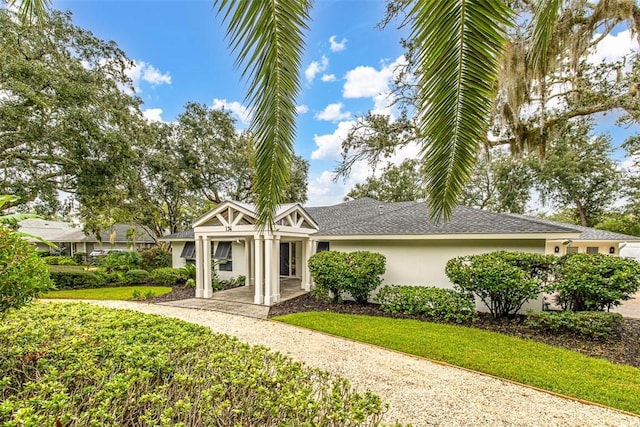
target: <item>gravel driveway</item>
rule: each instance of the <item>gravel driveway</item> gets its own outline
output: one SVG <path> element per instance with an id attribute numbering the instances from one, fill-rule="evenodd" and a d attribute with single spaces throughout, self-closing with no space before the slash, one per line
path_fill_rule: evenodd
<path id="1" fill-rule="evenodd" d="M 235 336 L 245 342 L 267 346 L 309 365 L 327 370 L 346 377 L 360 390 L 370 389 L 391 405 L 385 417 L 385 423 L 401 422 L 421 426 L 614 426 L 640 426 L 640 417 L 634 417 L 612 410 L 565 399 L 479 374 L 366 345 L 279 323 L 216 312 L 119 301 L 96 301 L 92 303 L 107 307 L 129 309 L 176 318 L 208 327 L 215 331 Z"/>

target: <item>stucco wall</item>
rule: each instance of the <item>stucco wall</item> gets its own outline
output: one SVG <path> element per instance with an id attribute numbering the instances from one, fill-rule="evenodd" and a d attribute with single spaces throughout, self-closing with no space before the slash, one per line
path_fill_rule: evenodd
<path id="1" fill-rule="evenodd" d="M 186 263 L 186 259 L 180 257 L 183 249 L 186 242 L 175 241 L 171 242 L 172 256 L 172 267 L 177 268 L 183 267 Z"/>
<path id="2" fill-rule="evenodd" d="M 386 257 L 387 263 L 386 272 L 383 278 L 383 285 L 407 285 L 434 286 L 453 289 L 453 285 L 445 275 L 445 265 L 449 259 L 459 256 L 484 253 L 499 250 L 517 251 L 541 253 L 545 253 L 545 240 L 469 240 L 456 240 L 390 241 L 369 241 L 365 240 L 355 241 L 349 241 L 335 240 L 330 242 L 330 250 L 348 251 L 365 250 L 382 253 Z M 526 304 L 523 310 L 531 309 L 540 310 L 542 305 L 542 298 Z M 479 303 L 477 308 L 482 311 L 486 311 L 486 307 Z"/>
<path id="3" fill-rule="evenodd" d="M 245 249 L 244 244 L 233 241 L 232 244 L 232 271 L 219 271 L 219 267 L 216 267 L 216 272 L 219 279 L 223 280 L 227 280 L 231 278 L 236 278 L 241 275 L 247 276 L 246 271 Z"/>

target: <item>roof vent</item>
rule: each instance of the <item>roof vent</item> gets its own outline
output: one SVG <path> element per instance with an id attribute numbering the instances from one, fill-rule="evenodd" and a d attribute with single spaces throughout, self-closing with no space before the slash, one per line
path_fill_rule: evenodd
<path id="1" fill-rule="evenodd" d="M 381 214 L 382 214 L 382 213 L 384 209 L 384 205 L 379 205 L 378 208 L 378 213 Z"/>

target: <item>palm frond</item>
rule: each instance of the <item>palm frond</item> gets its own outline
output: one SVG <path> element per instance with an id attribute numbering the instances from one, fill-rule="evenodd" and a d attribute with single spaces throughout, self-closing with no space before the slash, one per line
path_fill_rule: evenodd
<path id="1" fill-rule="evenodd" d="M 428 203 L 431 209 L 431 217 L 436 222 L 447 219 L 455 207 L 474 166 L 477 151 L 486 137 L 489 116 L 495 95 L 500 60 L 504 52 L 506 40 L 506 28 L 511 24 L 512 10 L 501 0 L 421 0 L 416 2 L 410 12 L 412 27 L 411 37 L 416 43 L 416 53 L 418 76 L 418 125 L 422 146 L 423 169 L 427 183 Z"/>
<path id="2" fill-rule="evenodd" d="M 548 56 L 550 44 L 559 15 L 562 0 L 539 0 L 535 6 L 534 28 L 530 51 L 530 62 L 536 76 L 545 76 L 548 62 Z"/>
<path id="3" fill-rule="evenodd" d="M 255 139 L 256 173 L 254 183 L 256 210 L 260 226 L 272 229 L 277 206 L 283 201 L 293 155 L 296 116 L 295 101 L 300 89 L 300 79 L 299 74 L 304 46 L 303 32 L 307 29 L 311 0 L 285 0 L 251 1 L 218 0 L 214 4 L 227 26 L 227 36 L 230 47 L 236 54 L 236 66 L 242 67 L 242 76 L 248 81 L 247 101 L 254 116 L 251 127 Z"/>
<path id="4" fill-rule="evenodd" d="M 22 23 L 26 25 L 35 21 L 42 22 L 51 4 L 51 0 L 8 0 L 8 5 L 12 8 L 17 9 L 19 15 Z"/>

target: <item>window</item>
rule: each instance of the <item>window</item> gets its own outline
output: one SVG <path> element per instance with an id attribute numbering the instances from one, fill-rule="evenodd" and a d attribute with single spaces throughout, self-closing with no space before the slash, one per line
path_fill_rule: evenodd
<path id="1" fill-rule="evenodd" d="M 213 258 L 220 261 L 218 265 L 218 271 L 233 271 L 232 260 L 232 242 L 219 242 L 216 248 L 216 250 Z"/>
<path id="2" fill-rule="evenodd" d="M 219 242 L 216 248 L 215 253 L 213 258 L 216 259 L 226 259 L 230 258 L 231 250 L 231 242 Z"/>
<path id="3" fill-rule="evenodd" d="M 578 247 L 567 247 L 567 254 L 574 253 L 578 253 L 579 251 L 578 252 Z"/>
<path id="4" fill-rule="evenodd" d="M 316 253 L 324 251 L 329 251 L 330 249 L 330 243 L 328 242 L 318 242 L 317 244 L 317 248 Z"/>
<path id="5" fill-rule="evenodd" d="M 181 258 L 190 259 L 194 259 L 195 257 L 195 242 L 186 242 L 183 248 L 180 256 Z"/>
<path id="6" fill-rule="evenodd" d="M 586 249 L 586 253 L 591 254 L 597 254 L 599 252 L 599 248 L 597 247 L 587 247 Z"/>

